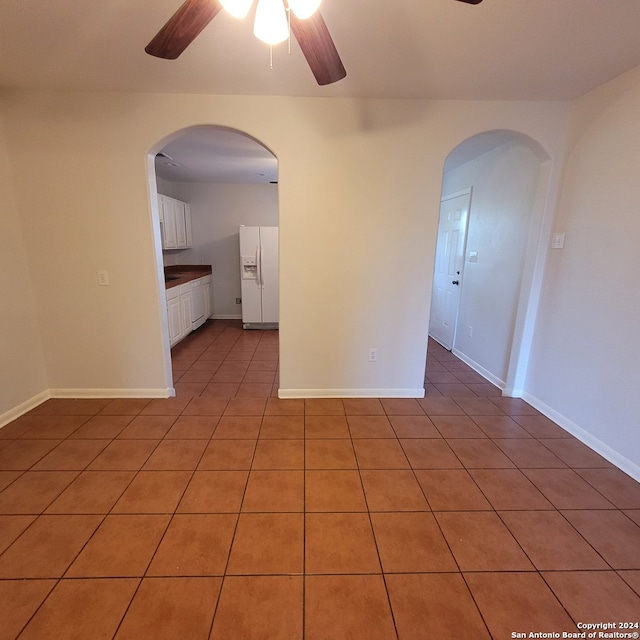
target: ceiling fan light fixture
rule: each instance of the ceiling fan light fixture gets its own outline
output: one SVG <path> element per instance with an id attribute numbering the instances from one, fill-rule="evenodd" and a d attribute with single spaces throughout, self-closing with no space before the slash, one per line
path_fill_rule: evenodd
<path id="1" fill-rule="evenodd" d="M 221 4 L 226 11 L 236 18 L 242 19 L 246 17 L 254 0 L 220 0 Z"/>
<path id="2" fill-rule="evenodd" d="M 312 16 L 318 9 L 321 3 L 321 0 L 288 0 L 289 7 L 299 19 L 306 19 Z"/>
<path id="3" fill-rule="evenodd" d="M 254 27 L 254 35 L 259 39 L 268 44 L 272 45 L 277 44 L 285 40 L 289 37 L 289 27 L 284 3 L 280 0 L 258 0 L 256 11 Z"/>

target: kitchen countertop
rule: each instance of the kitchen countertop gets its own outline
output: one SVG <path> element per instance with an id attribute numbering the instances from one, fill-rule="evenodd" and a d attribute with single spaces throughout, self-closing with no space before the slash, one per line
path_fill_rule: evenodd
<path id="1" fill-rule="evenodd" d="M 167 289 L 184 284 L 192 280 L 207 276 L 212 274 L 212 269 L 211 265 L 172 265 L 164 268 L 165 280 L 165 284 Z"/>

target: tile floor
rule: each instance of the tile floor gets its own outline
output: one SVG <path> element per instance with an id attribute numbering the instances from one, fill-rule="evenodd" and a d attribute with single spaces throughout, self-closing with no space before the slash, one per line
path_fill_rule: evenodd
<path id="1" fill-rule="evenodd" d="M 429 345 L 425 399 L 322 399 L 283 401 L 277 399 L 277 332 L 244 332 L 233 322 L 210 322 L 178 346 L 173 353 L 177 398 L 162 400 L 51 400 L 0 430 L 0 639 L 296 640 L 381 639 L 500 640 L 534 632 L 576 632 L 578 622 L 638 622 L 640 618 L 640 485 L 520 400 L 502 398 L 495 388 L 434 342 Z"/>

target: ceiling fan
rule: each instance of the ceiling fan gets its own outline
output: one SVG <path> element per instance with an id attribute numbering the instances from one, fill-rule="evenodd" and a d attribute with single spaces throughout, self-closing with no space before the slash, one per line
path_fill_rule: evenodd
<path id="1" fill-rule="evenodd" d="M 166 59 L 176 59 L 195 39 L 222 9 L 224 0 L 185 0 L 179 8 L 148 44 L 145 48 L 146 52 L 153 56 Z M 312 15 L 303 19 L 297 16 L 295 11 L 289 11 L 290 28 L 302 51 L 318 84 L 325 85 L 337 82 L 346 76 L 346 72 L 329 31 L 319 11 L 317 9 Z M 457 0 L 470 4 L 479 4 L 483 0 Z M 283 0 L 286 8 L 294 3 L 289 0 Z M 251 2 L 245 2 L 248 11 Z"/>

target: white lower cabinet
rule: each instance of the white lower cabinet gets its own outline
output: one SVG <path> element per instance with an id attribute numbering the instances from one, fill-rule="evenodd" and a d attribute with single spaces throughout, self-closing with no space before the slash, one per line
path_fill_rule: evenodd
<path id="1" fill-rule="evenodd" d="M 185 284 L 167 290 L 167 310 L 169 330 L 170 347 L 176 344 L 192 331 L 191 322 L 191 287 L 189 282 Z"/>
<path id="2" fill-rule="evenodd" d="M 170 346 L 172 347 L 205 322 L 213 314 L 212 301 L 212 276 L 205 276 L 178 286 L 167 289 L 166 296 Z"/>

